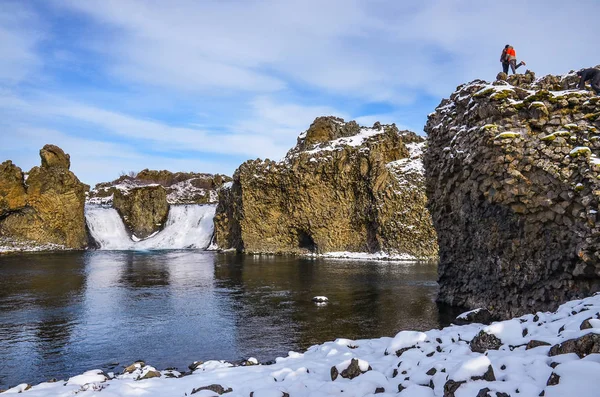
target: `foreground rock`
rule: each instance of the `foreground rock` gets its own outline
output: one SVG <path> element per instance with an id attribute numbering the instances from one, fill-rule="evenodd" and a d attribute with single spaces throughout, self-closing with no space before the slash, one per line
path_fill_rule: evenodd
<path id="1" fill-rule="evenodd" d="M 533 308 L 554 309 L 560 302 L 600 290 L 600 232 L 598 215 L 600 194 L 600 98 L 590 92 L 566 89 L 574 88 L 578 78 L 573 73 L 565 76 L 547 76 L 537 80 L 529 71 L 526 75 L 504 76 L 492 84 L 478 80 L 461 86 L 430 115 L 425 130 L 429 136 L 429 148 L 424 158 L 429 206 L 440 244 L 439 300 L 455 305 L 487 308 L 494 314 L 508 315 L 522 313 Z"/>
<path id="2" fill-rule="evenodd" d="M 139 395 L 151 397 L 174 396 L 294 396 L 298 397 L 325 396 L 370 396 L 380 393 L 402 397 L 428 396 L 531 397 L 562 397 L 566 396 L 597 397 L 600 386 L 599 346 L 600 342 L 600 294 L 580 301 L 572 301 L 562 305 L 556 313 L 540 312 L 488 325 L 472 324 L 435 329 L 424 332 L 401 331 L 393 338 L 358 340 L 340 339 L 311 347 L 303 353 L 290 352 L 287 357 L 278 357 L 272 364 L 238 365 L 222 361 L 195 362 L 190 372 L 183 374 L 173 369 L 160 371 L 142 362 L 136 362 L 117 375 L 95 370 L 62 381 L 31 386 L 23 384 L 11 389 L 12 394 L 30 387 L 26 394 L 32 397 L 65 397 L 84 392 L 101 391 L 115 397 Z M 485 334 L 494 338 L 493 347 L 482 349 L 474 348 Z M 589 328 L 581 329 L 584 322 Z"/>
<path id="3" fill-rule="evenodd" d="M 15 245 L 38 247 L 48 245 L 57 245 L 68 248 L 77 249 L 85 248 L 88 243 L 85 227 L 84 210 L 85 194 L 89 187 L 81 182 L 70 170 L 70 157 L 55 145 L 46 145 L 40 150 L 41 166 L 32 168 L 26 177 L 20 168 L 7 161 L 0 166 L 0 236 L 15 241 Z"/>
<path id="4" fill-rule="evenodd" d="M 338 252 L 342 251 L 402 253 L 417 258 L 431 258 L 437 256 L 437 245 L 430 217 L 425 207 L 424 183 L 420 156 L 425 140 L 410 131 L 398 131 L 395 125 L 381 125 L 377 123 L 371 128 L 360 127 L 354 122 L 348 122 L 332 117 L 320 117 L 299 137 L 296 147 L 290 150 L 282 162 L 256 160 L 243 163 L 235 173 L 232 186 L 221 190 L 215 221 L 216 242 L 220 248 L 256 253 L 290 253 L 297 254 Z"/>

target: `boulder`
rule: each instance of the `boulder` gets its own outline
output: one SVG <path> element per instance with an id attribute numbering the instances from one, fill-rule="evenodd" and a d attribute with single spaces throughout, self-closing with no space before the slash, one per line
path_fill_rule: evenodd
<path id="1" fill-rule="evenodd" d="M 549 352 L 549 356 L 553 356 L 562 354 L 575 353 L 581 358 L 593 353 L 600 353 L 600 334 L 590 333 L 578 338 L 564 341 L 551 347 Z"/>
<path id="2" fill-rule="evenodd" d="M 347 379 L 353 379 L 358 376 L 371 370 L 372 369 L 370 365 L 364 361 L 353 358 L 345 368 L 340 372 L 340 368 L 337 367 L 343 366 L 342 364 L 332 367 L 330 372 L 332 381 L 336 380 L 340 376 Z"/>
<path id="3" fill-rule="evenodd" d="M 43 147 L 40 151 L 41 162 L 42 166 L 46 168 L 57 167 L 69 169 L 70 167 L 70 157 L 67 153 L 66 155 L 63 150 L 57 146 L 49 144 Z"/>
<path id="4" fill-rule="evenodd" d="M 502 342 L 499 338 L 492 334 L 487 333 L 482 330 L 472 339 L 470 343 L 470 347 L 473 352 L 484 353 L 489 350 L 498 350 L 502 346 Z"/>
<path id="5" fill-rule="evenodd" d="M 0 168 L 0 235 L 20 240 L 27 240 L 42 244 L 55 244 L 75 249 L 85 248 L 88 243 L 84 214 L 85 193 L 90 188 L 79 180 L 70 170 L 70 157 L 55 145 L 46 145 L 40 151 L 42 165 L 29 171 L 26 181 L 21 170 L 10 162 L 4 162 Z"/>
<path id="6" fill-rule="evenodd" d="M 219 202 L 215 218 L 215 241 L 220 248 L 250 253 L 299 254 L 347 251 L 354 252 L 380 252 L 406 254 L 419 258 L 435 258 L 437 254 L 436 237 L 425 206 L 424 181 L 420 157 L 425 141 L 410 131 L 399 131 L 395 125 L 381 125 L 377 123 L 370 129 L 335 117 L 319 117 L 298 139 L 297 145 L 291 149 L 283 161 L 257 160 L 245 162 L 234 172 L 233 183 L 219 190 Z"/>
<path id="7" fill-rule="evenodd" d="M 194 394 L 199 392 L 203 390 L 209 390 L 214 392 L 218 394 L 219 395 L 232 392 L 234 390 L 232 388 L 228 388 L 226 389 L 222 386 L 218 384 L 211 384 L 211 385 L 199 387 L 192 390 L 191 394 Z"/>

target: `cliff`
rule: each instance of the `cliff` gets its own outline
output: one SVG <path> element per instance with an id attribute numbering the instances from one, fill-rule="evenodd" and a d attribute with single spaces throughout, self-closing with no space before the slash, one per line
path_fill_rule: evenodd
<path id="1" fill-rule="evenodd" d="M 141 187 L 137 187 L 126 190 L 115 190 L 113 198 L 113 207 L 118 211 L 131 234 L 140 239 L 146 238 L 161 229 L 168 216 L 169 206 L 165 189 L 160 185 L 153 184 Z"/>
<path id="2" fill-rule="evenodd" d="M 437 255 L 435 236 L 430 217 L 425 207 L 424 182 L 420 157 L 425 140 L 410 131 L 398 131 L 395 125 L 381 125 L 377 123 L 371 128 L 361 127 L 353 121 L 346 123 L 342 119 L 331 117 L 319 117 L 298 139 L 297 144 L 281 162 L 256 160 L 244 163 L 235 172 L 232 183 L 220 190 L 215 225 L 215 241 L 220 248 L 256 253 L 288 253 L 297 254 L 347 251 L 354 252 L 384 252 L 392 254 L 406 254 L 418 258 L 431 258 Z"/>
<path id="3" fill-rule="evenodd" d="M 598 214 L 600 193 L 600 98 L 590 92 L 573 89 L 578 79 L 573 72 L 564 76 L 546 76 L 537 80 L 531 71 L 523 75 L 507 76 L 503 74 L 493 83 L 477 80 L 461 86 L 430 115 L 425 130 L 429 137 L 429 148 L 424 157 L 429 207 L 437 233 L 440 248 L 439 279 L 439 299 L 450 304 L 489 308 L 492 312 L 503 315 L 513 315 L 532 310 L 554 310 L 560 302 L 590 294 L 600 289 L 600 231 Z"/>
<path id="4" fill-rule="evenodd" d="M 131 189 L 148 186 L 159 185 L 165 189 L 167 203 L 172 204 L 216 204 L 218 196 L 217 190 L 224 184 L 232 180 L 229 176 L 218 174 L 172 172 L 165 170 L 151 170 L 145 169 L 134 175 L 124 175 L 114 181 L 99 183 L 89 192 L 88 202 L 96 204 L 111 204 L 113 200 L 113 195 L 118 191 L 125 193 Z"/>
<path id="5" fill-rule="evenodd" d="M 70 170 L 70 157 L 55 145 L 45 145 L 40 151 L 41 165 L 30 170 L 26 177 L 20 168 L 7 161 L 0 166 L 0 236 L 19 241 L 25 240 L 41 244 L 57 244 L 68 248 L 79 249 L 86 247 L 88 242 L 85 227 L 84 212 L 85 192 L 90 188 L 79 181 Z"/>

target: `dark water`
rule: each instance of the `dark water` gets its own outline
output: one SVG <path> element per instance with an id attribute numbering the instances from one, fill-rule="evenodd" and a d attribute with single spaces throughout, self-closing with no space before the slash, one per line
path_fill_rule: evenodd
<path id="1" fill-rule="evenodd" d="M 392 336 L 401 329 L 431 329 L 448 322 L 434 302 L 437 289 L 435 264 L 344 261 L 226 255 L 194 251 L 130 252 L 97 252 L 16 255 L 0 256 L 0 389 L 23 382 L 36 383 L 55 377 L 63 378 L 96 368 L 120 371 L 122 366 L 141 359 L 158 368 L 176 367 L 184 369 L 195 360 L 221 359 L 236 360 L 253 356 L 263 361 L 287 354 L 289 350 L 301 351 L 312 345 L 341 337 L 353 339 Z M 321 308 L 310 302 L 314 295 L 327 295 L 331 302 Z"/>

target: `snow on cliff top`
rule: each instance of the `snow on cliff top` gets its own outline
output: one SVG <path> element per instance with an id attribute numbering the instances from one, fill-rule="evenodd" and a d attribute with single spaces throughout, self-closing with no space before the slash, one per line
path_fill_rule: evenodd
<path id="1" fill-rule="evenodd" d="M 347 146 L 354 147 L 361 146 L 365 141 L 374 136 L 381 134 L 385 132 L 384 128 L 382 127 L 375 129 L 373 128 L 361 127 L 359 133 L 355 135 L 347 137 L 343 137 L 332 140 L 327 142 L 321 146 L 317 145 L 317 147 L 311 150 L 304 151 L 304 153 L 313 154 L 324 151 L 332 151 L 339 150 Z"/>
<path id="2" fill-rule="evenodd" d="M 363 397 L 379 393 L 403 397 L 452 395 L 462 397 L 478 395 L 536 397 L 542 394 L 548 397 L 567 396 L 588 397 L 597 396 L 600 388 L 600 351 L 597 347 L 600 342 L 600 295 L 564 303 L 555 313 L 541 312 L 489 325 L 473 324 L 431 330 L 424 332 L 402 331 L 394 337 L 358 340 L 340 339 L 311 347 L 304 353 L 289 352 L 288 357 L 278 357 L 272 365 L 255 365 L 257 360 L 248 360 L 244 367 L 221 361 L 209 361 L 197 364 L 191 374 L 184 376 L 176 370 L 156 371 L 154 367 L 142 365 L 132 366 L 132 373 L 116 374 L 92 370 L 66 380 L 34 386 L 27 390 L 28 385 L 23 384 L 6 391 L 7 395 L 22 392 L 31 397 L 64 397 L 76 394 L 114 397 L 137 396 L 155 397 L 192 395 L 214 396 L 230 388 L 228 396 L 282 396 L 299 397 L 326 396 Z M 480 353 L 481 340 L 489 342 L 498 337 L 496 346 L 489 345 Z M 343 371 L 353 365 L 355 378 L 346 378 Z M 579 338 L 597 342 L 583 343 L 564 343 Z M 447 394 L 445 389 L 455 388 L 453 394 Z M 141 379 L 149 374 L 154 375 L 152 379 Z"/>

